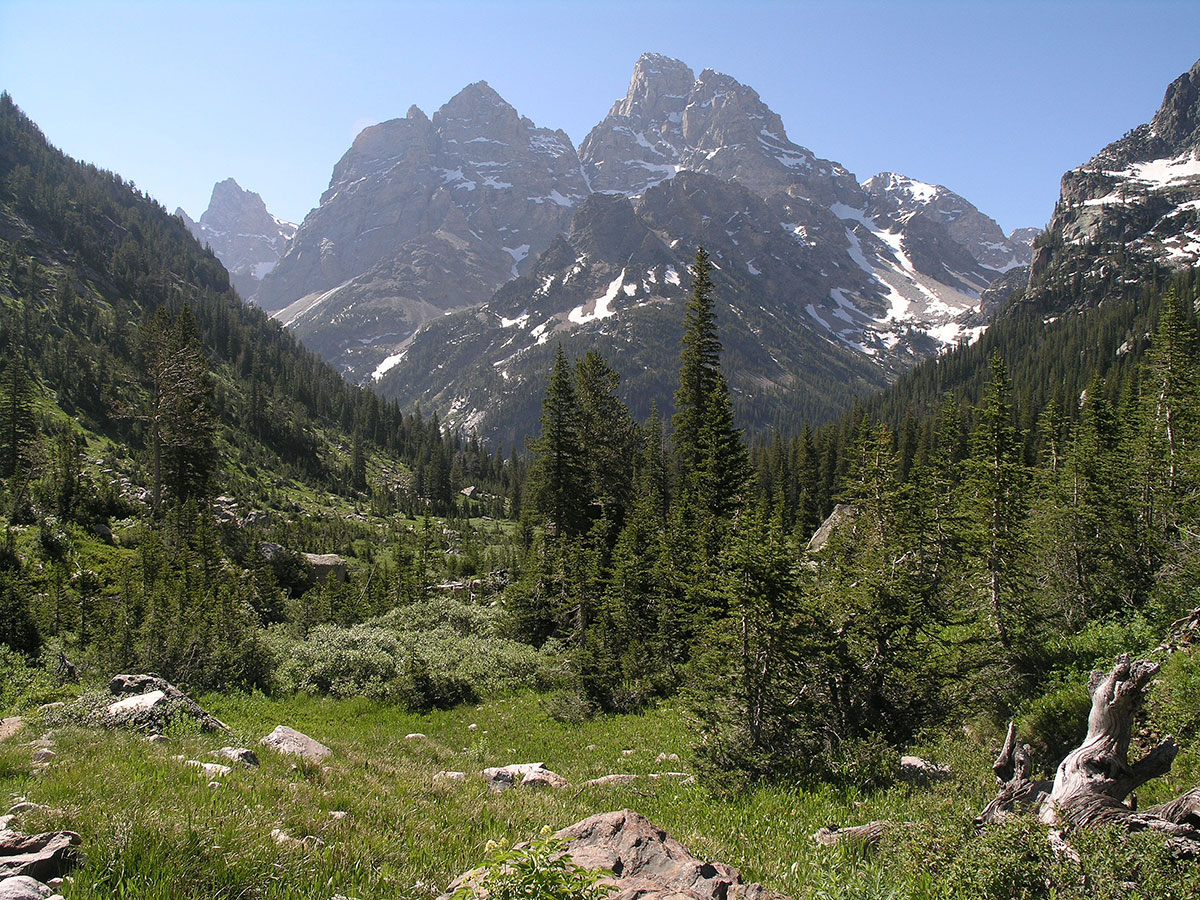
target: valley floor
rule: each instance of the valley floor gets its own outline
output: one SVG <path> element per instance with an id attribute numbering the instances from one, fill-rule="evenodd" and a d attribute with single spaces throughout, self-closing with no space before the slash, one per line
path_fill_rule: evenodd
<path id="1" fill-rule="evenodd" d="M 0 744 L 0 798 L 27 799 L 46 808 L 24 812 L 12 826 L 28 832 L 67 828 L 80 833 L 88 861 L 62 889 L 68 900 L 119 898 L 396 898 L 437 898 L 455 876 L 481 862 L 489 839 L 506 844 L 531 838 L 544 824 L 559 829 L 595 813 L 631 807 L 668 831 L 699 857 L 731 864 L 752 880 L 796 898 L 1092 896 L 1194 896 L 1197 869 L 1153 869 L 1154 892 L 1121 892 L 1123 866 L 1149 847 L 1122 843 L 1119 852 L 1083 850 L 1090 877 L 1052 860 L 1043 832 L 1026 819 L 976 836 L 971 821 L 994 792 L 990 768 L 993 751 L 974 738 L 946 741 L 926 752 L 955 771 L 952 779 L 926 788 L 897 784 L 882 790 L 765 788 L 729 792 L 677 778 L 642 778 L 632 784 L 491 793 L 479 773 L 486 766 L 541 761 L 576 785 L 606 774 L 690 771 L 688 722 L 676 708 L 565 725 L 545 713 L 545 697 L 528 693 L 421 716 L 363 700 L 269 699 L 259 695 L 209 695 L 200 702 L 234 731 L 206 736 L 193 728 L 170 729 L 167 741 L 152 744 L 129 732 L 31 725 Z M 874 853 L 819 847 L 810 836 L 824 824 L 853 825 L 879 819 L 913 824 L 892 829 Z M 300 763 L 257 745 L 278 724 L 289 725 L 327 744 L 334 751 L 322 764 Z M 258 750 L 261 768 L 237 767 L 212 787 L 209 776 L 181 760 L 212 761 L 211 752 L 230 743 Z M 32 764 L 29 740 L 51 738 L 56 755 L 44 769 Z M 434 777 L 443 769 L 468 773 L 459 782 Z"/>

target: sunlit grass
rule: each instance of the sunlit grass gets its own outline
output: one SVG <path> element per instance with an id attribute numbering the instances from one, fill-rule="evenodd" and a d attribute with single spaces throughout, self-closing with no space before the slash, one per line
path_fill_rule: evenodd
<path id="1" fill-rule="evenodd" d="M 23 815 L 15 825 L 29 831 L 64 828 L 80 832 L 89 860 L 66 891 L 70 900 L 116 897 L 165 898 L 434 898 L 460 873 L 480 862 L 487 840 L 525 841 L 545 825 L 558 829 L 592 814 L 628 807 L 647 816 L 699 856 L 730 863 L 751 879 L 795 898 L 962 897 L 940 877 L 946 866 L 957 866 L 975 839 L 970 821 L 994 791 L 989 748 L 958 736 L 925 751 L 955 769 L 955 779 L 927 788 L 896 785 L 882 791 L 774 786 L 726 794 L 720 786 L 644 778 L 629 786 L 577 787 L 603 774 L 690 771 L 688 721 L 675 707 L 569 725 L 550 718 L 534 693 L 423 715 L 363 700 L 273 699 L 257 695 L 206 695 L 200 702 L 234 730 L 231 736 L 177 728 L 166 742 L 153 745 L 130 733 L 63 729 L 53 732 L 57 757 L 42 774 L 35 774 L 26 743 L 38 730 L 0 744 L 0 790 L 50 807 Z M 489 792 L 478 773 L 484 766 L 541 761 L 577 786 L 566 790 Z M 900 823 L 874 853 L 821 848 L 810 837 L 822 824 L 860 824 L 878 818 Z M 322 765 L 301 764 L 257 745 L 277 724 L 288 724 L 327 744 L 334 752 Z M 236 767 L 213 788 L 203 774 L 173 757 L 211 761 L 211 751 L 230 743 L 259 749 L 261 769 Z M 464 781 L 434 780 L 440 770 L 467 772 Z M 674 752 L 681 760 L 658 760 Z"/>

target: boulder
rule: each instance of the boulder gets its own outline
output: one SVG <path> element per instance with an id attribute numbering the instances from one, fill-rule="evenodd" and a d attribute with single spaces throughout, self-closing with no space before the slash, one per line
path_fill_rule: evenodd
<path id="1" fill-rule="evenodd" d="M 128 697 L 110 704 L 107 711 L 110 718 L 116 721 L 122 721 L 140 716 L 165 706 L 167 699 L 165 692 L 161 690 L 152 690 L 142 694 Z"/>
<path id="2" fill-rule="evenodd" d="M 544 763 L 515 764 L 501 767 L 491 767 L 483 770 L 481 774 L 488 782 L 488 786 L 493 792 L 498 793 L 517 786 L 563 788 L 570 787 L 570 783 L 563 777 L 546 768 Z"/>
<path id="3" fill-rule="evenodd" d="M 783 900 L 782 896 L 758 884 L 745 884 L 737 870 L 723 863 L 703 861 L 693 856 L 683 845 L 638 813 L 626 809 L 592 816 L 556 833 L 554 837 L 566 843 L 566 851 L 575 863 L 583 868 L 608 870 L 613 873 L 601 879 L 601 884 L 611 885 L 614 891 L 605 895 L 608 900 Z M 457 878 L 439 900 L 447 900 L 460 886 L 478 881 L 483 870 L 475 870 Z"/>
<path id="4" fill-rule="evenodd" d="M 74 867 L 83 864 L 85 857 L 78 849 L 80 838 L 77 833 L 65 831 L 29 835 L 12 831 L 0 832 L 0 878 L 23 875 L 42 881 L 61 876 Z"/>
<path id="5" fill-rule="evenodd" d="M 433 777 L 433 781 L 463 781 L 466 777 L 466 772 L 443 770 L 436 773 Z"/>
<path id="6" fill-rule="evenodd" d="M 227 726 L 209 714 L 184 692 L 167 681 L 152 674 L 117 674 L 110 680 L 109 689 L 114 696 L 126 698 L 115 702 L 108 707 L 109 720 L 114 724 L 146 728 L 151 731 L 160 731 L 178 711 L 197 720 L 204 731 L 229 730 Z"/>
<path id="7" fill-rule="evenodd" d="M 186 760 L 185 765 L 201 769 L 205 777 L 212 779 L 229 775 L 232 771 L 231 767 L 216 763 L 209 763 L 196 760 Z"/>
<path id="8" fill-rule="evenodd" d="M 260 764 L 258 757 L 252 750 L 245 748 L 236 748 L 227 746 L 213 752 L 213 756 L 242 764 L 249 767 L 258 767 Z"/>
<path id="9" fill-rule="evenodd" d="M 323 583 L 331 579 L 337 583 L 344 583 L 347 579 L 347 561 L 338 554 L 319 554 L 303 553 L 302 555 L 312 569 L 314 578 L 319 583 Z"/>
<path id="10" fill-rule="evenodd" d="M 22 875 L 6 878 L 0 881 L 0 900 L 43 900 L 53 895 L 53 890 L 47 885 L 31 877 Z"/>
<path id="11" fill-rule="evenodd" d="M 21 717 L 12 717 L 8 718 L 0 718 L 0 742 L 16 734 L 21 728 L 23 723 Z"/>
<path id="12" fill-rule="evenodd" d="M 313 762 L 318 762 L 330 755 L 332 751 L 324 745 L 310 737 L 296 730 L 284 725 L 278 725 L 273 732 L 262 739 L 259 743 L 271 748 L 282 754 L 294 755 Z"/>

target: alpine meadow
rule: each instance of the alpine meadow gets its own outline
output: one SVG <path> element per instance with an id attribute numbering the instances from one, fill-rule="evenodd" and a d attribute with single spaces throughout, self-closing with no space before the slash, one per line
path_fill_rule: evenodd
<path id="1" fill-rule="evenodd" d="M 1046 227 L 1006 230 L 959 193 L 891 171 L 864 180 L 795 142 L 758 92 L 728 75 L 650 52 L 637 59 L 628 91 L 576 147 L 565 131 L 536 124 L 479 80 L 427 116 L 421 109 L 361 129 L 303 222 L 287 223 L 232 177 L 217 183 L 203 215 L 169 211 L 129 179 L 61 153 L 6 91 L 0 108 L 0 898 L 272 900 L 952 900 L 1200 897 L 1200 61 L 1172 81 L 1153 116 L 1066 173 Z"/>

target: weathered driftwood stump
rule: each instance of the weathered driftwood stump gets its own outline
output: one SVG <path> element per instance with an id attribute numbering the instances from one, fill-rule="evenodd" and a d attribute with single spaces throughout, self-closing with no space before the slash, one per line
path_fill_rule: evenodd
<path id="1" fill-rule="evenodd" d="M 1088 685 L 1092 704 L 1085 741 L 1062 761 L 1051 784 L 1029 781 L 1028 746 L 1016 747 L 1015 726 L 1010 725 L 1008 737 L 995 768 L 1003 787 L 999 795 L 976 821 L 980 825 L 997 820 L 1022 805 L 1039 804 L 1038 818 L 1055 828 L 1082 828 L 1112 824 L 1135 830 L 1150 828 L 1173 836 L 1172 849 L 1179 855 L 1200 856 L 1200 788 L 1195 788 L 1172 801 L 1140 812 L 1135 801 L 1125 801 L 1137 787 L 1168 772 L 1179 749 L 1170 735 L 1135 764 L 1128 761 L 1134 718 L 1160 665 L 1148 660 L 1132 661 L 1128 653 L 1119 657 L 1111 672 L 1094 671 Z"/>

